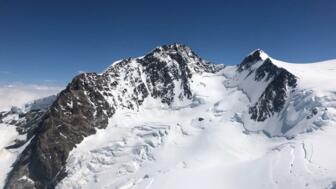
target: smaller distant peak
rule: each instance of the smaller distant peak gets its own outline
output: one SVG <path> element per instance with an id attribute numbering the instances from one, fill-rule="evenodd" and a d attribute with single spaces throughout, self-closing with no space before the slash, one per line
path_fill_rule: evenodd
<path id="1" fill-rule="evenodd" d="M 261 49 L 257 49 L 253 51 L 250 54 L 244 58 L 242 62 L 238 65 L 238 71 L 242 71 L 248 69 L 253 65 L 258 62 L 262 61 L 263 63 L 266 60 L 270 59 L 269 55 L 262 50 Z"/>

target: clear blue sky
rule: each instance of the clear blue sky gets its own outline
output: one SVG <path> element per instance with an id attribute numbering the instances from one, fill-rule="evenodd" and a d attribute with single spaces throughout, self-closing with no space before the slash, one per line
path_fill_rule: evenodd
<path id="1" fill-rule="evenodd" d="M 261 48 L 273 57 L 292 62 L 310 62 L 336 58 L 336 0 L 251 0 L 213 1 L 171 0 L 167 1 L 153 0 L 6 0 L 0 0 L 0 83 L 21 82 L 27 83 L 64 84 L 80 71 L 93 71 L 100 72 L 114 61 L 126 57 L 133 57 L 142 55 L 159 45 L 176 42 L 186 44 L 202 57 L 216 63 L 233 64 L 239 63 L 246 54 L 257 48 Z"/>

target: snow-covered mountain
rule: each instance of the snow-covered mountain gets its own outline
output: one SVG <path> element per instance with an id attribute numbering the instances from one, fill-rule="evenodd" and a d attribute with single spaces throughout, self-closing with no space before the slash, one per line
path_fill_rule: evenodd
<path id="1" fill-rule="evenodd" d="M 336 151 L 331 146 L 336 143 L 335 119 L 336 115 L 336 61 L 331 61 L 309 64 L 290 64 L 272 58 L 260 49 L 249 54 L 238 66 L 228 66 L 213 64 L 202 59 L 187 46 L 178 44 L 159 46 L 143 57 L 125 59 L 114 63 L 101 74 L 85 73 L 76 76 L 58 96 L 36 101 L 22 109 L 14 108 L 10 111 L 0 113 L 0 187 L 9 188 L 130 188 L 138 189 L 178 188 L 232 188 L 236 189 L 255 188 L 310 188 L 323 189 L 336 187 Z"/>

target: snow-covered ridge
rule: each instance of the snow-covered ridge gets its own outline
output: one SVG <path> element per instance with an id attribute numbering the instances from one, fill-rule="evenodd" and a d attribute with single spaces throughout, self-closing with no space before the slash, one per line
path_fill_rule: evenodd
<path id="1" fill-rule="evenodd" d="M 278 60 L 271 58 L 274 64 L 287 70 L 295 75 L 299 78 L 300 86 L 306 89 L 310 89 L 316 92 L 317 95 L 323 95 L 324 92 L 334 92 L 336 88 L 336 82 L 330 82 L 332 81 L 336 81 L 336 60 L 331 60 L 313 63 L 289 63 Z"/>

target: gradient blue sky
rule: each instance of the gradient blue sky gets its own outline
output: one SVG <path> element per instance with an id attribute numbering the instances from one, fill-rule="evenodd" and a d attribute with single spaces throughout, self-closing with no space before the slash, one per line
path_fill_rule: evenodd
<path id="1" fill-rule="evenodd" d="M 257 0 L 207 1 L 175 0 L 164 1 L 154 0 L 17 0 L 0 0 L 0 84 L 16 82 L 58 85 L 64 85 L 75 75 L 80 71 L 102 71 L 114 61 L 122 58 L 140 56 L 159 45 L 176 42 L 186 44 L 202 57 L 216 63 L 233 64 L 238 64 L 246 54 L 257 48 L 261 48 L 273 57 L 291 62 L 311 62 L 336 58 L 336 0 Z"/>

